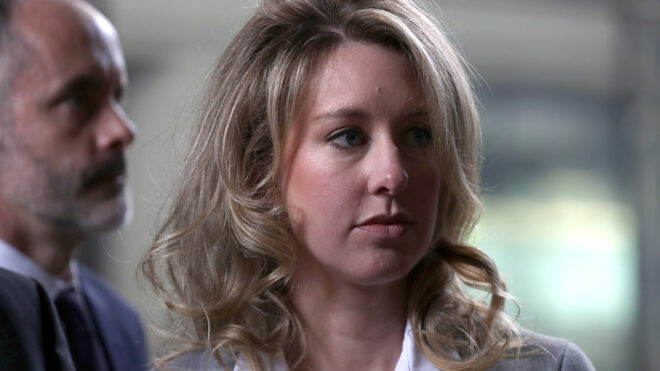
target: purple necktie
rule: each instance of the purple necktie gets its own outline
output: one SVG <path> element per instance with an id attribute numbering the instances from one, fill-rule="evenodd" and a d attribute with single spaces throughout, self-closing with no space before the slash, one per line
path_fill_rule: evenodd
<path id="1" fill-rule="evenodd" d="M 80 294 L 72 288 L 61 293 L 55 300 L 55 305 L 65 331 L 66 336 L 75 366 L 78 371 L 110 371 L 105 354 L 99 339 L 94 329 L 94 324 L 88 313 L 84 308 L 84 300 Z"/>

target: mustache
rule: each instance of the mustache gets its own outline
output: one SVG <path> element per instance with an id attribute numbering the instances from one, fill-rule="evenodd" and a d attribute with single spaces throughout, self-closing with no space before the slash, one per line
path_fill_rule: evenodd
<path id="1" fill-rule="evenodd" d="M 125 172 L 126 168 L 126 163 L 123 154 L 117 154 L 113 155 L 109 155 L 96 161 L 96 162 L 83 171 L 82 178 L 82 188 L 86 189 L 93 186 L 98 182 Z"/>

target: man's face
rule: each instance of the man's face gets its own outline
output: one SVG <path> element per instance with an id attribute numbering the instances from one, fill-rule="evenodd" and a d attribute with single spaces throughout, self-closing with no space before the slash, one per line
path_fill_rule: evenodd
<path id="1" fill-rule="evenodd" d="M 32 1 L 16 10 L 14 26 L 27 50 L 26 63 L 14 78 L 0 123 L 0 204 L 10 208 L 25 220 L 40 221 L 64 230 L 84 234 L 90 234 L 116 227 L 123 223 L 127 213 L 126 176 L 124 149 L 132 142 L 135 128 L 118 103 L 127 82 L 126 67 L 115 30 L 107 20 L 91 9 L 79 4 L 73 6 L 55 1 Z"/>

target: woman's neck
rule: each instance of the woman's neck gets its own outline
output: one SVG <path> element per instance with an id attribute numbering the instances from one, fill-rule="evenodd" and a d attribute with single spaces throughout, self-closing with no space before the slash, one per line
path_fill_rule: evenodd
<path id="1" fill-rule="evenodd" d="M 407 304 L 405 279 L 376 287 L 365 287 L 326 281 L 306 280 L 297 284 L 292 293 L 293 303 L 304 327 L 306 344 L 306 350 L 303 368 L 318 370 L 393 370 L 400 354 L 406 322 L 406 312 Z"/>

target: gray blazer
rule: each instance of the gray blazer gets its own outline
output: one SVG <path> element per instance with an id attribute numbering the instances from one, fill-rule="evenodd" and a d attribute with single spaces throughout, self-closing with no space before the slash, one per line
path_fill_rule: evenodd
<path id="1" fill-rule="evenodd" d="M 528 338 L 528 345 L 524 346 L 522 350 L 526 355 L 516 358 L 501 358 L 489 371 L 525 371 L 529 370 L 550 371 L 595 371 L 594 367 L 590 361 L 582 351 L 574 344 L 566 340 L 543 335 L 524 330 L 522 335 Z"/>
<path id="2" fill-rule="evenodd" d="M 523 330 L 523 336 L 528 339 L 527 344 L 522 350 L 523 356 L 511 358 L 502 358 L 488 371 L 595 371 L 594 367 L 584 353 L 574 344 L 568 341 Z M 201 350 L 182 355 L 174 360 L 168 365 L 171 371 L 224 371 L 217 361 L 207 352 Z M 234 366 L 233 362 L 227 362 L 231 371 Z"/>

